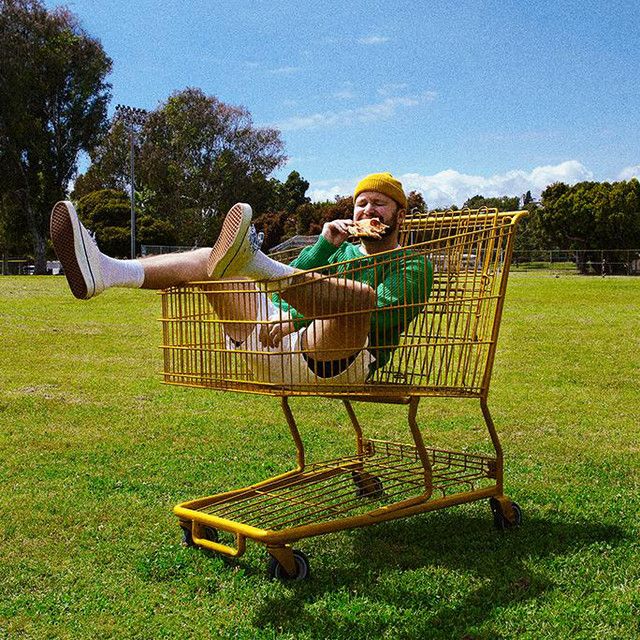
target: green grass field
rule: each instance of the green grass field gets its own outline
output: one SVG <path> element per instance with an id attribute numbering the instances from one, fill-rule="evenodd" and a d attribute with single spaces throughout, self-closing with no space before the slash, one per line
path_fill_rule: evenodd
<path id="1" fill-rule="evenodd" d="M 510 283 L 489 401 L 506 455 L 506 492 L 523 507 L 523 527 L 503 532 L 494 530 L 486 501 L 298 543 L 311 559 L 312 580 L 296 584 L 267 581 L 265 548 L 250 543 L 246 555 L 232 565 L 201 550 L 183 547 L 172 507 L 178 502 L 257 481 L 291 466 L 295 455 L 277 399 L 161 386 L 160 303 L 154 292 L 118 290 L 82 304 L 68 294 L 63 277 L 0 277 L 0 337 L 3 347 L 0 374 L 0 638 L 231 638 L 350 639 L 639 638 L 640 616 L 640 279 L 559 277 L 538 273 L 514 273 Z M 477 401 L 423 400 L 419 415 L 428 444 L 454 449 L 488 448 Z M 328 458 L 352 445 L 351 435 L 338 403 L 325 399 L 291 400 L 312 457 Z M 358 406 L 368 435 L 409 442 L 404 407 Z"/>

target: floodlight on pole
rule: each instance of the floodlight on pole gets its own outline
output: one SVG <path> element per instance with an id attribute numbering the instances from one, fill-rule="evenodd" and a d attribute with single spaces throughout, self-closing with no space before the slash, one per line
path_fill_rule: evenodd
<path id="1" fill-rule="evenodd" d="M 119 104 L 115 108 L 115 119 L 122 121 L 128 130 L 130 138 L 130 194 L 131 216 L 131 258 L 134 259 L 136 255 L 135 249 L 136 243 L 136 225 L 135 202 L 135 183 L 134 160 L 134 152 L 135 138 L 138 128 L 144 125 L 148 116 L 148 112 L 146 110 Z"/>

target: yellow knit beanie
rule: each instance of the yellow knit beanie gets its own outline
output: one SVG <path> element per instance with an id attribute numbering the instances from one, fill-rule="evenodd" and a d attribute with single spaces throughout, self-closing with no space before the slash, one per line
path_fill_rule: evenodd
<path id="1" fill-rule="evenodd" d="M 373 191 L 381 193 L 391 198 L 403 208 L 407 209 L 407 199 L 401 183 L 388 172 L 371 174 L 362 179 L 357 185 L 354 192 L 354 201 L 359 194 L 365 191 Z"/>

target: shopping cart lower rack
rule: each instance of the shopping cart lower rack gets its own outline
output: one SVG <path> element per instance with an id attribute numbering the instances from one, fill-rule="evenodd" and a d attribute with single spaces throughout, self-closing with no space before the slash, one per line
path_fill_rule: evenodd
<path id="1" fill-rule="evenodd" d="M 389 346 L 391 355 L 387 363 L 364 379 L 342 379 L 338 385 L 322 380 L 294 384 L 268 378 L 270 367 L 250 365 L 254 352 L 229 342 L 224 325 L 241 319 L 218 316 L 215 296 L 230 295 L 230 283 L 193 283 L 163 292 L 165 383 L 278 396 L 296 448 L 296 464 L 292 470 L 249 486 L 181 503 L 174 510 L 184 531 L 184 542 L 237 558 L 245 552 L 247 538 L 265 545 L 270 555 L 269 572 L 272 577 L 302 579 L 309 575 L 309 559 L 291 545 L 305 538 L 368 525 L 482 499 L 489 499 L 495 526 L 503 528 L 521 524 L 521 508 L 503 493 L 503 451 L 487 405 L 487 398 L 508 274 L 515 227 L 522 213 L 499 213 L 494 210 L 467 211 L 409 218 L 403 229 L 404 244 L 434 267 L 431 294 L 416 313 L 406 300 L 402 311 L 409 320 L 398 342 Z M 478 399 L 493 449 L 492 455 L 431 448 L 425 445 L 417 417 L 420 399 L 433 396 Z M 326 461 L 307 462 L 303 441 L 288 399 L 297 396 L 321 396 L 340 400 L 355 434 L 355 454 Z M 354 408 L 356 400 L 406 406 L 411 445 L 366 437 Z M 235 295 L 256 298 L 265 295 L 252 285 L 240 281 L 232 288 Z M 229 534 L 223 542 L 218 532 Z M 323 308 L 323 318 L 331 314 Z"/>

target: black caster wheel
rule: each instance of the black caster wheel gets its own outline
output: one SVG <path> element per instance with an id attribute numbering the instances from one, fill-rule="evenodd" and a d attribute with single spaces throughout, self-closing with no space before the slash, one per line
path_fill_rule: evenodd
<path id="1" fill-rule="evenodd" d="M 218 531 L 214 528 L 206 525 L 203 529 L 203 537 L 207 540 L 213 542 L 219 542 L 219 536 Z"/>
<path id="2" fill-rule="evenodd" d="M 219 542 L 219 535 L 218 531 L 214 528 L 209 526 L 204 526 L 200 531 L 200 537 L 208 541 L 215 542 Z"/>
<path id="3" fill-rule="evenodd" d="M 511 506 L 513 510 L 515 518 L 513 522 L 509 521 L 504 514 L 500 502 L 495 498 L 490 498 L 490 504 L 495 528 L 501 530 L 518 527 L 522 524 L 522 511 L 519 505 L 515 502 L 511 502 Z"/>
<path id="4" fill-rule="evenodd" d="M 289 575 L 275 557 L 271 556 L 268 563 L 268 576 L 272 579 L 278 579 L 284 581 L 301 581 L 309 578 L 310 570 L 309 560 L 305 554 L 298 550 L 293 550 L 294 559 L 296 564 L 297 572 L 294 576 Z"/>
<path id="5" fill-rule="evenodd" d="M 378 499 L 383 496 L 384 490 L 383 484 L 379 477 L 370 474 L 365 472 L 353 472 L 353 481 L 356 486 L 355 495 L 360 498 Z"/>
<path id="6" fill-rule="evenodd" d="M 192 531 L 192 526 L 191 522 L 181 522 L 180 525 L 183 534 L 182 543 L 188 547 L 196 546 L 193 540 Z M 219 538 L 217 530 L 213 527 L 205 526 L 202 530 L 202 537 L 207 540 L 214 542 L 218 542 Z"/>
<path id="7" fill-rule="evenodd" d="M 180 521 L 180 527 L 182 531 L 182 544 L 187 547 L 195 546 L 193 541 L 192 534 L 191 522 L 184 521 Z"/>

